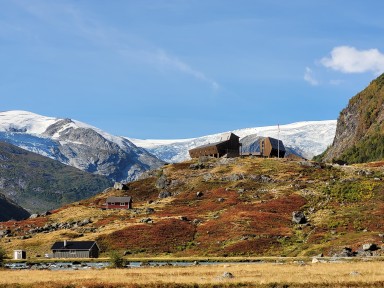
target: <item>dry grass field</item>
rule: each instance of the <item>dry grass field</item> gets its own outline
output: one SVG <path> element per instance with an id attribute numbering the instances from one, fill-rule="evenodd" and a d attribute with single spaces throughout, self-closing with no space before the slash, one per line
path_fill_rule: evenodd
<path id="1" fill-rule="evenodd" d="M 34 271 L 28 270 L 18 271 L 0 270 L 0 287 L 30 287 L 34 288 L 83 287 L 93 288 L 100 287 L 218 287 L 310 287 L 384 287 L 384 262 L 351 262 L 349 263 L 317 263 L 304 265 L 296 263 L 283 264 L 279 263 L 247 264 L 227 264 L 186 267 L 152 267 L 144 268 L 64 271 Z M 225 272 L 231 273 L 233 278 L 223 276 Z"/>

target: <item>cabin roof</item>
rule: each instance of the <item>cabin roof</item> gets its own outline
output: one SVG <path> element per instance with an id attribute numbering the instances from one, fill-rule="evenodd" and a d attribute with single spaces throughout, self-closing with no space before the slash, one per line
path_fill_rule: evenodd
<path id="1" fill-rule="evenodd" d="M 96 242 L 94 241 L 66 241 L 66 246 L 64 246 L 64 241 L 58 241 L 54 243 L 51 249 L 52 250 L 89 250 L 95 245 L 98 247 Z"/>
<path id="2" fill-rule="evenodd" d="M 106 202 L 121 202 L 119 203 L 126 202 L 130 202 L 132 201 L 132 197 L 128 196 L 119 197 L 111 196 L 106 199 Z"/>
<path id="3" fill-rule="evenodd" d="M 215 143 L 210 143 L 195 147 L 195 148 L 190 149 L 190 151 L 192 150 L 204 148 L 215 146 L 219 145 L 220 144 L 224 143 L 230 140 L 230 138 L 234 136 L 235 137 L 240 138 L 240 137 L 236 135 L 231 132 L 227 132 L 227 133 L 222 134 L 220 138 L 220 141 L 214 142 Z"/>

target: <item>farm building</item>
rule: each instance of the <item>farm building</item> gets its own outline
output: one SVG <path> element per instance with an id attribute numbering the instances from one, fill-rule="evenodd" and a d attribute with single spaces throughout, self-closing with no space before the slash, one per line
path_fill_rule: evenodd
<path id="1" fill-rule="evenodd" d="M 22 250 L 14 250 L 14 255 L 13 259 L 16 260 L 26 259 L 26 251 Z"/>
<path id="2" fill-rule="evenodd" d="M 53 258 L 98 258 L 100 249 L 95 241 L 69 241 L 63 240 L 65 241 L 59 241 L 54 243 L 51 249 L 53 254 L 52 255 Z"/>
<path id="3" fill-rule="evenodd" d="M 238 157 L 240 154 L 240 147 L 241 145 L 239 141 L 239 137 L 232 133 L 225 133 L 221 138 L 219 142 L 212 143 L 200 146 L 189 150 L 190 158 L 197 158 L 201 156 L 210 156 L 219 158 L 224 156 L 229 157 Z"/>
<path id="4" fill-rule="evenodd" d="M 132 207 L 132 198 L 129 196 L 125 196 L 123 197 L 108 197 L 106 201 L 106 208 L 109 209 L 131 209 Z"/>
<path id="5" fill-rule="evenodd" d="M 284 158 L 284 156 L 286 152 L 284 145 L 282 141 L 271 137 L 267 137 L 260 140 L 260 150 L 261 156 L 266 157 L 275 157 Z"/>

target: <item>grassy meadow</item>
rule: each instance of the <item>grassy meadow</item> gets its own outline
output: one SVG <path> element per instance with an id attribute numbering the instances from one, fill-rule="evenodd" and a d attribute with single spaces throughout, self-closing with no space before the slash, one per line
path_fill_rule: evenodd
<path id="1" fill-rule="evenodd" d="M 88 270 L 68 271 L 38 271 L 28 270 L 18 271 L 0 270 L 0 287 L 30 287 L 34 288 L 83 287 L 93 288 L 98 287 L 226 287 L 349 287 L 384 287 L 384 262 L 356 262 L 303 264 L 297 263 L 229 264 L 223 264 L 203 266 L 183 267 L 153 267 L 122 269 Z M 226 272 L 232 273 L 233 277 L 224 277 Z"/>

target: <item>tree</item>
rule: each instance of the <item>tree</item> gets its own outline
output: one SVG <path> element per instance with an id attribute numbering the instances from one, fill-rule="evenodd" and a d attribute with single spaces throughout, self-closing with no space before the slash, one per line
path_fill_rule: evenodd
<path id="1" fill-rule="evenodd" d="M 6 256 L 6 254 L 5 250 L 1 247 L 0 248 L 0 266 L 3 266 L 3 263 Z"/>
<path id="2" fill-rule="evenodd" d="M 114 251 L 113 251 L 110 256 L 110 263 L 112 268 L 120 268 L 124 267 L 126 263 L 124 259 L 118 252 Z"/>

